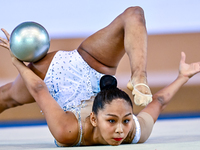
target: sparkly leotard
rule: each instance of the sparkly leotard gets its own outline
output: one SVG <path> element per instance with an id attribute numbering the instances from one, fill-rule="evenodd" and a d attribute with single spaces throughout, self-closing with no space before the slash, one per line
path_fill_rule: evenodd
<path id="1" fill-rule="evenodd" d="M 72 106 L 77 106 L 81 104 L 81 101 L 90 99 L 91 96 L 93 96 L 100 91 L 100 89 L 99 85 L 100 79 L 104 74 L 102 74 L 93 69 L 85 62 L 77 51 L 78 50 L 74 50 L 72 51 L 58 51 L 55 55 L 50 65 L 44 80 L 48 88 L 50 93 L 53 97 L 63 109 L 67 109 Z"/>
<path id="2" fill-rule="evenodd" d="M 98 72 L 89 66 L 83 59 L 80 55 L 77 50 L 72 50 L 74 51 L 58 51 L 55 55 L 49 67 L 45 77 L 44 80 L 47 86 L 49 91 L 52 96 L 58 103 L 64 111 L 71 111 L 74 113 L 78 120 L 80 127 L 80 138 L 77 144 L 75 145 L 77 146 L 81 144 L 82 135 L 81 114 L 80 116 L 81 108 L 84 107 L 84 101 L 89 99 L 93 96 L 95 96 L 100 90 L 100 85 L 99 87 L 100 78 L 105 74 L 102 74 Z M 140 137 L 140 135 L 136 134 L 134 139 Z M 136 123 L 137 122 L 139 121 L 138 120 L 133 117 Z M 137 143 L 137 139 L 136 141 L 133 141 L 133 143 Z M 55 142 L 58 147 L 59 145 Z M 138 126 L 138 123 L 135 125 Z"/>

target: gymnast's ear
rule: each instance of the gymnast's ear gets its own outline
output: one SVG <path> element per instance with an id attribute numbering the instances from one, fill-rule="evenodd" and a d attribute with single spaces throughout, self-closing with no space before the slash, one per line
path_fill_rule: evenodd
<path id="1" fill-rule="evenodd" d="M 90 120 L 91 124 L 95 127 L 97 127 L 97 116 L 93 113 L 95 112 L 91 112 L 90 116 Z"/>

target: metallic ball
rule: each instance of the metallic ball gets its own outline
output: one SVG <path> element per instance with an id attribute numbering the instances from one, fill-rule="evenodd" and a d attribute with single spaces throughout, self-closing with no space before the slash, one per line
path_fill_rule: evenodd
<path id="1" fill-rule="evenodd" d="M 50 45 L 50 39 L 48 33 L 44 27 L 39 24 L 35 22 L 26 22 L 19 24 L 12 32 L 10 38 L 10 48 L 13 54 L 20 60 L 27 62 L 35 62 L 39 60 L 44 57 L 47 53 L 49 49 Z"/>

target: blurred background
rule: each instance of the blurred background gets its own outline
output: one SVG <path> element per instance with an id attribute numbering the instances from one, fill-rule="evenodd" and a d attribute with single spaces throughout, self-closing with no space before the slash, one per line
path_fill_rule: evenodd
<path id="1" fill-rule="evenodd" d="M 60 50 L 73 50 L 87 37 L 107 25 L 117 16 L 130 6 L 139 6 L 143 8 L 145 13 L 146 23 L 148 35 L 148 63 L 147 65 L 148 81 L 153 94 L 173 81 L 177 77 L 181 51 L 185 52 L 187 56 L 186 61 L 188 63 L 200 61 L 200 1 L 196 0 L 153 0 L 149 1 L 141 0 L 103 0 L 99 1 L 87 0 L 55 0 L 57 1 L 50 0 L 46 1 L 38 0 L 21 0 L 17 1 L 7 0 L 2 2 L 0 7 L 1 15 L 0 28 L 4 28 L 10 33 L 19 24 L 26 21 L 34 21 L 39 23 L 45 27 L 49 33 L 51 40 L 50 51 Z M 198 74 L 189 81 L 176 95 L 161 116 L 187 116 L 192 117 L 200 114 L 200 74 Z M 40 110 L 37 104 L 30 104 L 7 110 L 0 115 L 0 122 L 8 121 L 27 120 L 43 120 L 44 116 L 40 112 Z M 19 72 L 11 65 L 10 58 L 8 53 L 4 48 L 0 48 L 0 85 L 3 85 L 14 80 Z M 127 57 L 125 54 L 121 62 L 116 75 L 119 83 L 119 87 L 125 90 L 131 97 L 131 93 L 126 88 L 126 84 L 130 78 L 130 71 L 129 62 Z M 136 114 L 144 107 L 134 106 L 134 111 Z M 0 36 L 5 38 L 2 32 L 0 32 Z"/>

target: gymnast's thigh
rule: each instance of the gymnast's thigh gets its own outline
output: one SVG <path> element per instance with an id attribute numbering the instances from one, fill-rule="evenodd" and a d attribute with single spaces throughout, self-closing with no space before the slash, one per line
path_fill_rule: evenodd
<path id="1" fill-rule="evenodd" d="M 33 63 L 30 63 L 28 66 L 32 71 L 42 79 L 44 79 L 50 64 L 53 58 L 57 51 L 52 52 L 48 53 L 45 57 L 38 61 Z"/>
<path id="2" fill-rule="evenodd" d="M 78 50 L 79 52 L 82 56 L 85 61 L 92 67 L 94 61 L 90 61 L 90 56 L 94 58 L 97 62 L 103 64 L 105 68 L 106 67 L 111 68 L 116 68 L 120 60 L 124 54 L 125 53 L 124 46 L 124 31 L 123 24 L 121 19 L 121 15 L 119 15 L 116 19 L 107 26 L 104 28 L 98 31 L 83 41 L 81 45 L 79 46 Z M 89 56 L 86 55 L 91 55 Z"/>

